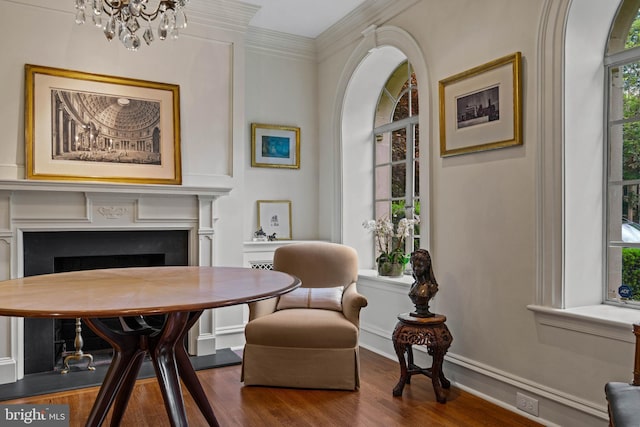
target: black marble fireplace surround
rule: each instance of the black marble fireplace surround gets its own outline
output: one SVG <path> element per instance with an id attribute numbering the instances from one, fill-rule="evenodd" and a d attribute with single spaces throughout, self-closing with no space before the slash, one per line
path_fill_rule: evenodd
<path id="1" fill-rule="evenodd" d="M 188 265 L 189 232 L 185 230 L 145 230 L 123 231 L 63 231 L 23 232 L 24 262 L 24 276 L 29 276 L 59 272 L 103 268 Z M 24 350 L 25 374 L 53 371 L 65 343 L 67 351 L 74 351 L 75 323 L 74 319 L 44 319 L 24 318 Z M 87 328 L 83 328 L 82 334 L 84 342 L 83 350 L 87 352 L 108 348 L 108 344 Z"/>

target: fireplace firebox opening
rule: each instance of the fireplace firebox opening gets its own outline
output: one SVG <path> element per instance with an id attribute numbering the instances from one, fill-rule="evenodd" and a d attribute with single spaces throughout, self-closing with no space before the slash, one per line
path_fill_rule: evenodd
<path id="1" fill-rule="evenodd" d="M 188 266 L 188 230 L 135 230 L 133 231 L 71 231 L 49 232 L 27 232 L 23 233 L 24 259 L 24 276 L 91 269 L 129 267 L 164 266 Z M 50 371 L 55 370 L 60 363 L 65 349 L 74 352 L 75 326 L 75 319 L 46 319 L 24 318 L 24 329 L 25 374 Z M 110 350 L 110 345 L 96 335 L 88 328 L 82 327 L 83 344 L 83 352 Z M 119 323 L 116 318 L 108 321 Z"/>

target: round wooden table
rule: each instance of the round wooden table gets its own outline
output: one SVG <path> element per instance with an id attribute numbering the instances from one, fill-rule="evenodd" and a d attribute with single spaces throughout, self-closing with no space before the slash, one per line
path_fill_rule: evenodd
<path id="1" fill-rule="evenodd" d="M 145 355 L 149 354 L 152 360 L 172 426 L 188 426 L 180 384 L 182 380 L 210 425 L 218 426 L 216 418 L 193 368 L 184 345 L 184 337 L 205 309 L 236 305 L 260 300 L 284 294 L 300 286 L 299 278 L 281 272 L 244 268 L 222 267 L 144 267 L 81 271 L 33 276 L 0 282 L 0 315 L 21 317 L 80 318 L 97 334 L 113 346 L 114 356 L 86 424 L 91 427 L 101 425 L 113 405 L 112 425 L 118 425 L 121 421 Z M 148 326 L 143 316 L 165 314 L 167 318 L 161 328 Z M 99 319 L 110 317 L 121 317 L 122 328 L 112 329 Z"/>

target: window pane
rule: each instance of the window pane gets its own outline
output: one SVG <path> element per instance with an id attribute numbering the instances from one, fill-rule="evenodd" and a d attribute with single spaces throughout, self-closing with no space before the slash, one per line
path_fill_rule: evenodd
<path id="1" fill-rule="evenodd" d="M 403 200 L 396 200 L 392 201 L 392 219 L 393 223 L 397 225 L 400 220 L 406 217 L 405 205 L 405 201 Z"/>
<path id="2" fill-rule="evenodd" d="M 640 122 L 630 122 L 611 126 L 609 132 L 609 181 L 634 180 L 640 179 Z"/>
<path id="3" fill-rule="evenodd" d="M 379 200 L 380 199 L 387 199 L 391 197 L 390 185 L 391 183 L 391 168 L 388 164 L 387 166 L 376 167 L 375 171 L 376 175 L 376 183 L 375 198 Z"/>
<path id="4" fill-rule="evenodd" d="M 609 75 L 610 83 L 609 116 L 609 120 L 619 120 L 623 118 L 629 118 L 640 117 L 640 62 L 636 61 L 619 67 L 612 67 Z"/>
<path id="5" fill-rule="evenodd" d="M 391 121 L 393 107 L 395 100 L 391 98 L 388 92 L 383 90 L 380 97 L 377 107 L 375 118 L 374 128 L 388 123 Z"/>
<path id="6" fill-rule="evenodd" d="M 407 152 L 406 137 L 406 128 L 404 128 L 393 131 L 392 150 L 392 161 L 401 161 L 406 159 Z"/>
<path id="7" fill-rule="evenodd" d="M 637 117 L 640 113 L 640 106 L 638 97 L 640 86 L 640 62 L 637 61 L 630 64 L 625 65 L 622 67 L 623 77 L 622 85 L 623 93 L 624 118 Z"/>
<path id="8" fill-rule="evenodd" d="M 391 132 L 386 132 L 381 134 L 377 134 L 375 138 L 375 146 L 376 151 L 375 155 L 376 159 L 376 165 L 379 165 L 390 162 L 390 142 Z"/>
<path id="9" fill-rule="evenodd" d="M 389 201 L 379 201 L 381 202 L 376 202 L 376 208 L 375 217 L 376 219 L 387 218 L 391 218 L 391 214 L 390 203 Z"/>
<path id="10" fill-rule="evenodd" d="M 631 303 L 640 301 L 640 248 L 618 247 L 610 247 L 608 256 L 609 262 L 609 270 L 607 297 L 608 300 L 619 301 L 626 301 Z"/>
<path id="11" fill-rule="evenodd" d="M 631 26 L 625 42 L 625 49 L 629 49 L 640 45 L 640 19 L 639 21 L 640 10 Z"/>
<path id="12" fill-rule="evenodd" d="M 631 1 L 621 2 L 621 7 L 618 12 L 618 16 L 614 22 L 610 35 L 607 48 L 607 53 L 610 54 L 632 48 L 640 45 L 640 24 L 638 17 L 637 3 Z M 629 18 L 635 14 L 635 18 L 633 22 L 629 22 Z"/>
<path id="13" fill-rule="evenodd" d="M 397 121 L 405 118 L 410 117 L 410 107 L 409 103 L 410 99 L 410 94 L 406 91 L 402 96 L 398 102 L 394 111 L 393 117 L 393 121 Z"/>
<path id="14" fill-rule="evenodd" d="M 406 166 L 405 162 L 400 164 L 394 164 L 392 167 L 392 180 L 391 184 L 392 192 L 392 197 L 404 197 L 406 194 Z"/>
<path id="15" fill-rule="evenodd" d="M 636 122 L 623 124 L 623 172 L 623 179 L 626 180 L 640 179 L 640 123 Z"/>
<path id="16" fill-rule="evenodd" d="M 640 185 L 635 184 L 633 185 L 624 185 L 622 195 L 622 218 L 628 221 L 636 223 L 640 222 L 638 216 L 638 209 L 640 194 Z M 615 222 L 615 218 L 611 218 L 612 222 Z"/>

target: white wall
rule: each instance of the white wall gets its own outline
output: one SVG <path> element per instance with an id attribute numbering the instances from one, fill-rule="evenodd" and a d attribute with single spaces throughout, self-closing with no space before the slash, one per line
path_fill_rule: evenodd
<path id="1" fill-rule="evenodd" d="M 431 158 L 421 164 L 421 173 L 429 173 L 430 249 L 440 290 L 431 308 L 445 315 L 454 340 L 448 355 L 445 371 L 452 381 L 514 409 L 516 392 L 521 391 L 540 400 L 540 421 L 550 424 L 573 426 L 606 424 L 605 382 L 612 380 L 628 381 L 631 375 L 633 354 L 631 333 L 607 337 L 595 328 L 557 327 L 540 320 L 527 306 L 537 302 L 540 258 L 547 255 L 539 251 L 542 220 L 538 216 L 539 186 L 550 167 L 541 164 L 541 103 L 548 98 L 562 98 L 563 92 L 551 92 L 553 85 L 539 85 L 558 67 L 555 61 L 562 60 L 562 45 L 558 52 L 545 49 L 543 31 L 563 31 L 565 16 L 546 16 L 566 11 L 566 2 L 549 0 L 489 0 L 481 2 L 458 0 L 447 1 L 422 0 L 386 22 L 375 21 L 379 29 L 392 26 L 406 30 L 417 43 L 428 70 L 428 81 L 419 81 L 420 97 L 428 97 L 429 117 L 420 119 L 430 127 L 421 127 L 423 149 L 430 150 Z M 438 80 L 517 51 L 523 52 L 523 100 L 524 146 L 446 158 L 439 157 L 438 101 Z M 335 130 L 341 116 L 339 98 L 345 94 L 344 75 L 354 72 L 353 55 L 369 37 L 375 47 L 377 38 L 366 36 L 370 29 L 341 49 L 320 50 L 320 139 L 344 147 L 338 152 L 325 145 L 320 146 L 320 160 L 340 169 L 340 156 L 348 152 L 349 140 L 340 140 Z M 405 294 L 369 278 L 362 278 L 358 288 L 371 300 L 363 315 L 363 344 L 389 355 L 390 339 L 397 309 L 406 308 Z M 329 198 L 335 176 L 321 167 L 321 196 Z M 320 227 L 341 234 L 329 216 L 322 215 Z M 557 116 L 553 122 L 562 137 L 562 119 Z M 344 157 L 345 169 L 358 159 Z M 573 246 L 572 256 L 579 258 L 581 248 Z M 357 189 L 345 188 L 355 198 Z M 366 25 L 362 25 L 352 33 L 365 31 Z M 561 182 L 555 181 L 556 191 L 561 191 Z M 547 63 L 538 64 L 539 58 L 547 59 Z M 357 247 L 359 240 L 355 238 L 350 241 Z M 548 143 L 561 144 L 562 138 Z M 600 210 L 592 220 L 599 221 Z M 560 24 L 549 29 L 556 19 Z"/>
<path id="2" fill-rule="evenodd" d="M 246 71 L 246 123 L 247 135 L 245 143 L 246 160 L 242 168 L 246 185 L 244 199 L 246 210 L 243 229 L 250 231 L 243 236 L 245 240 L 250 241 L 253 233 L 257 228 L 257 200 L 290 200 L 292 204 L 292 238 L 296 240 L 318 239 L 318 165 L 317 88 L 317 76 L 314 45 L 310 39 L 289 38 L 284 35 L 252 29 L 248 36 Z M 300 169 L 251 167 L 251 123 L 300 127 Z M 278 37 L 280 43 L 288 41 L 300 49 L 297 53 L 271 50 L 265 46 L 267 36 Z"/>

